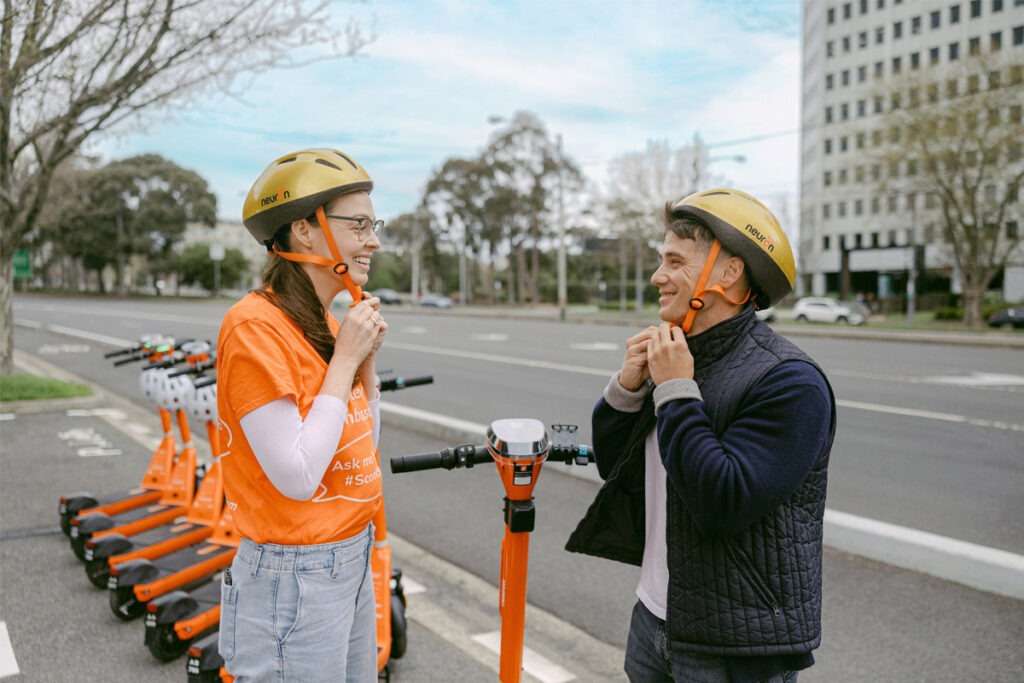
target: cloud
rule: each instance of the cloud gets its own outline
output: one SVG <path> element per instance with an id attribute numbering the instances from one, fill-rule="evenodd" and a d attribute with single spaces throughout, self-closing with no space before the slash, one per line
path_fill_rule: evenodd
<path id="1" fill-rule="evenodd" d="M 483 148 L 492 129 L 487 117 L 528 110 L 537 114 L 553 133 L 562 133 L 566 151 L 596 176 L 612 158 L 643 149 L 649 139 L 667 140 L 674 146 L 688 145 L 697 131 L 709 144 L 796 129 L 799 121 L 799 2 L 795 0 L 639 0 L 627 3 L 596 0 L 493 2 L 461 0 L 398 1 L 339 6 L 339 19 L 353 12 L 379 35 L 362 57 L 318 62 L 299 69 L 274 71 L 249 81 L 242 101 L 214 93 L 171 122 L 161 121 L 143 132 L 99 141 L 92 148 L 109 158 L 153 150 L 205 176 L 218 196 L 221 216 L 237 218 L 248 183 L 275 157 L 297 147 L 330 144 L 355 155 L 376 177 L 375 199 L 385 219 L 413 208 L 430 173 L 449 157 L 473 155 Z M 795 187 L 798 136 L 792 134 L 721 149 L 722 154 L 746 154 L 746 164 L 716 164 L 715 170 L 757 188 Z"/>

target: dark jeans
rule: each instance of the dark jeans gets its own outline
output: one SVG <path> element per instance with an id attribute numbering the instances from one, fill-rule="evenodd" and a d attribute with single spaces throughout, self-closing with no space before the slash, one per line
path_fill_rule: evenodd
<path id="1" fill-rule="evenodd" d="M 627 643 L 624 669 L 631 683 L 728 683 L 732 680 L 728 658 L 685 652 L 670 652 L 665 622 L 659 619 L 638 600 L 633 611 L 630 630 Z M 760 683 L 797 683 L 797 671 L 782 672 L 764 679 Z"/>

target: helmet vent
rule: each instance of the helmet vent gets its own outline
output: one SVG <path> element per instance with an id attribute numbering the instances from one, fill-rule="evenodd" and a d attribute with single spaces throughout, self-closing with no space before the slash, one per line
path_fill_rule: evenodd
<path id="1" fill-rule="evenodd" d="M 343 153 L 337 150 L 334 150 L 336 154 L 344 159 L 355 169 L 358 170 L 359 168 L 358 164 L 356 163 L 349 157 Z"/>
<path id="2" fill-rule="evenodd" d="M 731 194 L 726 191 L 716 190 L 701 193 L 700 197 L 716 196 L 720 195 L 727 196 Z"/>
<path id="3" fill-rule="evenodd" d="M 334 164 L 326 160 L 317 158 L 319 159 L 315 159 L 315 163 L 327 166 L 336 170 L 341 171 L 341 168 Z"/>
<path id="4" fill-rule="evenodd" d="M 293 162 L 298 158 L 294 156 L 278 160 L 278 165 L 282 165 L 283 164 Z"/>

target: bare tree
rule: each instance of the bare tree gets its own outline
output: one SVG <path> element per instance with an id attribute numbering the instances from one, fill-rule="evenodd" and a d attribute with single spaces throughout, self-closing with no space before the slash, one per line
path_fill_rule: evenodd
<path id="1" fill-rule="evenodd" d="M 883 191 L 892 196 L 903 195 L 914 224 L 912 244 L 930 243 L 947 254 L 962 288 L 965 325 L 981 326 L 985 290 L 1004 267 L 1024 258 L 1020 190 L 1024 174 L 1024 63 L 997 60 L 997 55 L 981 55 L 965 61 L 959 70 L 938 75 L 930 72 L 894 83 L 885 95 L 890 105 L 874 135 L 888 178 L 883 181 Z M 924 234 L 918 234 L 918 226 L 925 226 Z"/>
<path id="2" fill-rule="evenodd" d="M 636 311 L 643 310 L 643 288 L 647 286 L 645 263 L 649 258 L 653 244 L 661 239 L 663 230 L 662 215 L 666 202 L 679 199 L 699 189 L 713 187 L 721 182 L 721 178 L 706 171 L 712 160 L 699 135 L 695 133 L 692 145 L 672 149 L 667 141 L 649 141 L 643 151 L 627 153 L 613 160 L 609 167 L 603 205 L 608 236 L 618 238 L 622 243 L 623 253 L 632 252 L 634 263 L 634 296 Z"/>
<path id="3" fill-rule="evenodd" d="M 209 86 L 229 90 L 239 74 L 265 71 L 274 67 L 292 67 L 328 57 L 353 56 L 372 39 L 353 18 L 339 29 L 330 0 L 8 0 L 4 0 L 0 34 L 0 297 L 0 375 L 13 372 L 12 254 L 34 230 L 59 165 L 77 152 L 88 139 L 144 113 L 185 104 Z"/>

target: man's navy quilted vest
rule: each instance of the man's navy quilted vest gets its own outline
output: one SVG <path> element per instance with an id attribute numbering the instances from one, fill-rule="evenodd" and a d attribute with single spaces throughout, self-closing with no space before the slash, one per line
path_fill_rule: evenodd
<path id="1" fill-rule="evenodd" d="M 817 463 L 796 494 L 760 520 L 736 535 L 714 539 L 703 537 L 672 487 L 668 488 L 668 525 L 670 578 L 668 632 L 675 648 L 721 655 L 764 655 L 808 652 L 820 644 L 822 533 L 828 462 L 827 452 Z M 798 360 L 815 364 L 803 351 L 756 319 L 750 308 L 742 314 L 694 338 L 691 348 L 696 361 L 695 374 L 712 427 L 718 435 L 731 423 L 746 394 L 769 370 L 784 360 Z"/>

